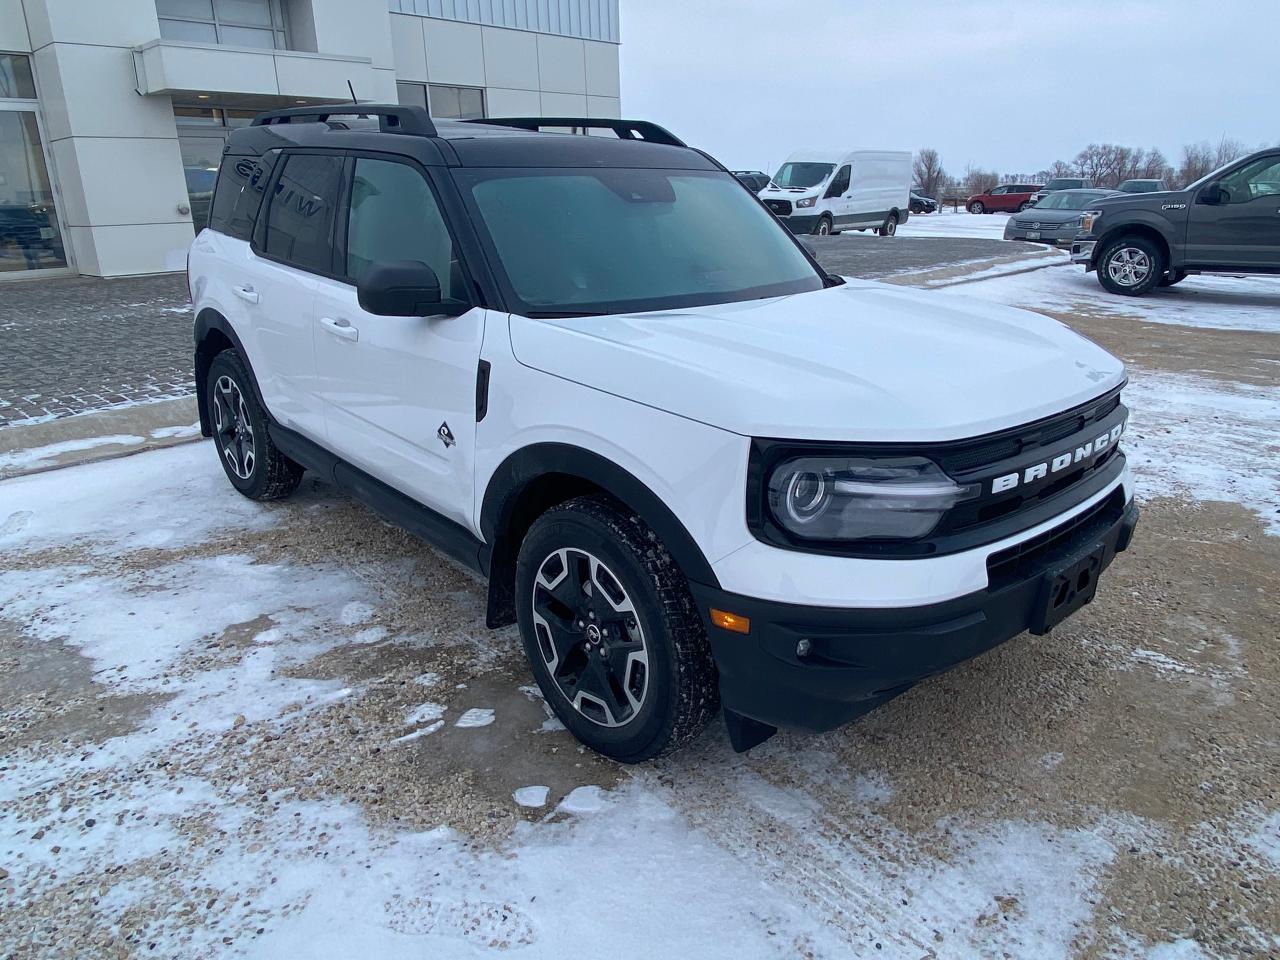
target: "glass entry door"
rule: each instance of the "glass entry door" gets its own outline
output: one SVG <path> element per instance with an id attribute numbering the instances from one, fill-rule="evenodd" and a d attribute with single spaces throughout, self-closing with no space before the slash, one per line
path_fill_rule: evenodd
<path id="1" fill-rule="evenodd" d="M 8 106 L 0 103 L 0 277 L 46 270 L 67 270 L 68 261 L 35 110 L 29 107 Z"/>

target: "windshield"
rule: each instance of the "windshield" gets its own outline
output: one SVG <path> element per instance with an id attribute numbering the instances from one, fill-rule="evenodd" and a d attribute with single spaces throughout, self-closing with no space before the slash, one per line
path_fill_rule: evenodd
<path id="1" fill-rule="evenodd" d="M 1053 193 L 1045 197 L 1035 204 L 1035 209 L 1084 210 L 1095 201 L 1107 195 L 1104 191 L 1090 191 L 1068 190 Z"/>
<path id="2" fill-rule="evenodd" d="M 1160 186 L 1160 182 L 1156 180 L 1130 180 L 1120 183 L 1117 189 L 1123 192 L 1130 193 L 1155 192 L 1159 190 Z"/>
<path id="3" fill-rule="evenodd" d="M 1077 189 L 1084 186 L 1083 180 L 1076 178 L 1057 178 L 1049 181 L 1042 189 L 1048 191 L 1054 191 L 1070 189 Z"/>
<path id="4" fill-rule="evenodd" d="M 773 183 L 779 187 L 788 188 L 811 188 L 824 181 L 832 171 L 833 164 L 810 162 L 786 162 L 773 178 Z"/>
<path id="5" fill-rule="evenodd" d="M 786 295 L 822 289 L 823 279 L 785 229 L 729 174 L 713 171 L 671 171 L 647 169 L 519 169 L 459 170 L 454 173 L 479 214 L 518 312 L 528 315 L 577 315 L 669 309 Z"/>

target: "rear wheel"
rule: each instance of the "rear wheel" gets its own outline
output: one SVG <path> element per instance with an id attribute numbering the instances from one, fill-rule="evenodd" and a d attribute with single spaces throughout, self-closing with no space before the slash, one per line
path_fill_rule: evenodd
<path id="1" fill-rule="evenodd" d="M 303 468 L 285 456 L 275 445 L 269 436 L 265 411 L 257 401 L 252 386 L 252 379 L 242 358 L 233 350 L 228 349 L 218 354 L 211 363 L 204 386 L 215 444 L 225 473 L 234 487 L 245 496 L 257 500 L 271 500 L 285 498 L 296 489 L 301 480 Z"/>
<path id="2" fill-rule="evenodd" d="M 1178 284 L 1188 276 L 1188 272 L 1181 270 L 1174 270 L 1166 273 L 1160 281 L 1158 285 L 1161 287 L 1166 287 Z"/>
<path id="3" fill-rule="evenodd" d="M 975 201 L 969 205 L 968 209 L 970 214 L 981 214 L 985 213 L 985 207 L 983 203 L 979 201 Z"/>
<path id="4" fill-rule="evenodd" d="M 1097 273 L 1102 286 L 1112 293 L 1129 296 L 1141 296 L 1153 289 L 1164 275 L 1164 256 L 1154 242 L 1142 236 L 1124 236 L 1107 244 L 1098 260 Z"/>
<path id="5" fill-rule="evenodd" d="M 813 234 L 821 236 L 831 235 L 832 231 L 832 221 L 830 217 L 824 214 L 819 219 L 813 229 Z"/>
<path id="6" fill-rule="evenodd" d="M 1031 201 L 1024 201 L 1018 208 L 1019 212 L 1025 211 L 1033 205 Z"/>
<path id="7" fill-rule="evenodd" d="M 718 710 L 717 675 L 704 628 L 683 575 L 655 533 L 637 517 L 604 497 L 576 498 L 545 513 L 533 524 L 520 547 L 516 569 L 517 613 L 524 648 L 539 687 L 559 719 L 586 747 L 620 762 L 638 763 L 691 741 Z"/>
<path id="8" fill-rule="evenodd" d="M 894 236 L 898 225 L 898 214 L 894 212 L 890 212 L 883 225 L 878 230 L 879 235 L 883 237 Z"/>

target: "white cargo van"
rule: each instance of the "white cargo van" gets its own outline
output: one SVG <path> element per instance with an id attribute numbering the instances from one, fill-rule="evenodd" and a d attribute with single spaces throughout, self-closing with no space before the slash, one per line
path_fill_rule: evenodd
<path id="1" fill-rule="evenodd" d="M 869 150 L 839 151 L 804 149 L 793 153 L 759 194 L 760 199 L 795 233 L 825 235 L 847 229 L 875 228 L 882 236 L 894 235 L 898 225 L 909 218 L 909 196 L 912 179 L 912 153 L 903 151 Z"/>

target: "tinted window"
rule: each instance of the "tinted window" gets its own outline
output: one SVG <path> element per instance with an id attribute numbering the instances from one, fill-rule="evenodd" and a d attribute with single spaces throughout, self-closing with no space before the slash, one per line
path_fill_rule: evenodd
<path id="1" fill-rule="evenodd" d="M 268 205 L 264 249 L 267 255 L 306 270 L 327 273 L 332 271 L 334 221 L 343 164 L 342 157 L 327 155 L 292 155 L 287 158 Z"/>
<path id="2" fill-rule="evenodd" d="M 260 158 L 240 156 L 224 156 L 218 172 L 209 223 L 210 228 L 242 240 L 250 240 L 271 169 L 279 153 L 272 151 Z"/>
<path id="3" fill-rule="evenodd" d="M 849 188 L 850 184 L 851 166 L 846 165 L 839 168 L 826 194 L 829 197 L 838 197 L 843 195 Z"/>
<path id="4" fill-rule="evenodd" d="M 1262 158 L 1223 178 L 1218 185 L 1227 191 L 1226 203 L 1246 203 L 1259 197 L 1271 197 L 1280 193 L 1280 157 L 1271 156 Z"/>
<path id="5" fill-rule="evenodd" d="M 570 313 L 623 312 L 694 306 L 784 295 L 822 289 L 823 281 L 786 231 L 729 174 L 635 169 L 573 170 L 464 170 L 453 173 L 470 191 L 512 292 L 522 302 L 520 312 Z"/>
<path id="6" fill-rule="evenodd" d="M 415 260 L 430 266 L 439 277 L 443 299 L 465 299 L 456 266 L 453 245 L 433 193 L 421 173 L 412 166 L 402 163 L 361 158 L 356 161 L 352 186 L 347 249 L 347 274 L 356 282 L 373 262 L 395 260 Z"/>

